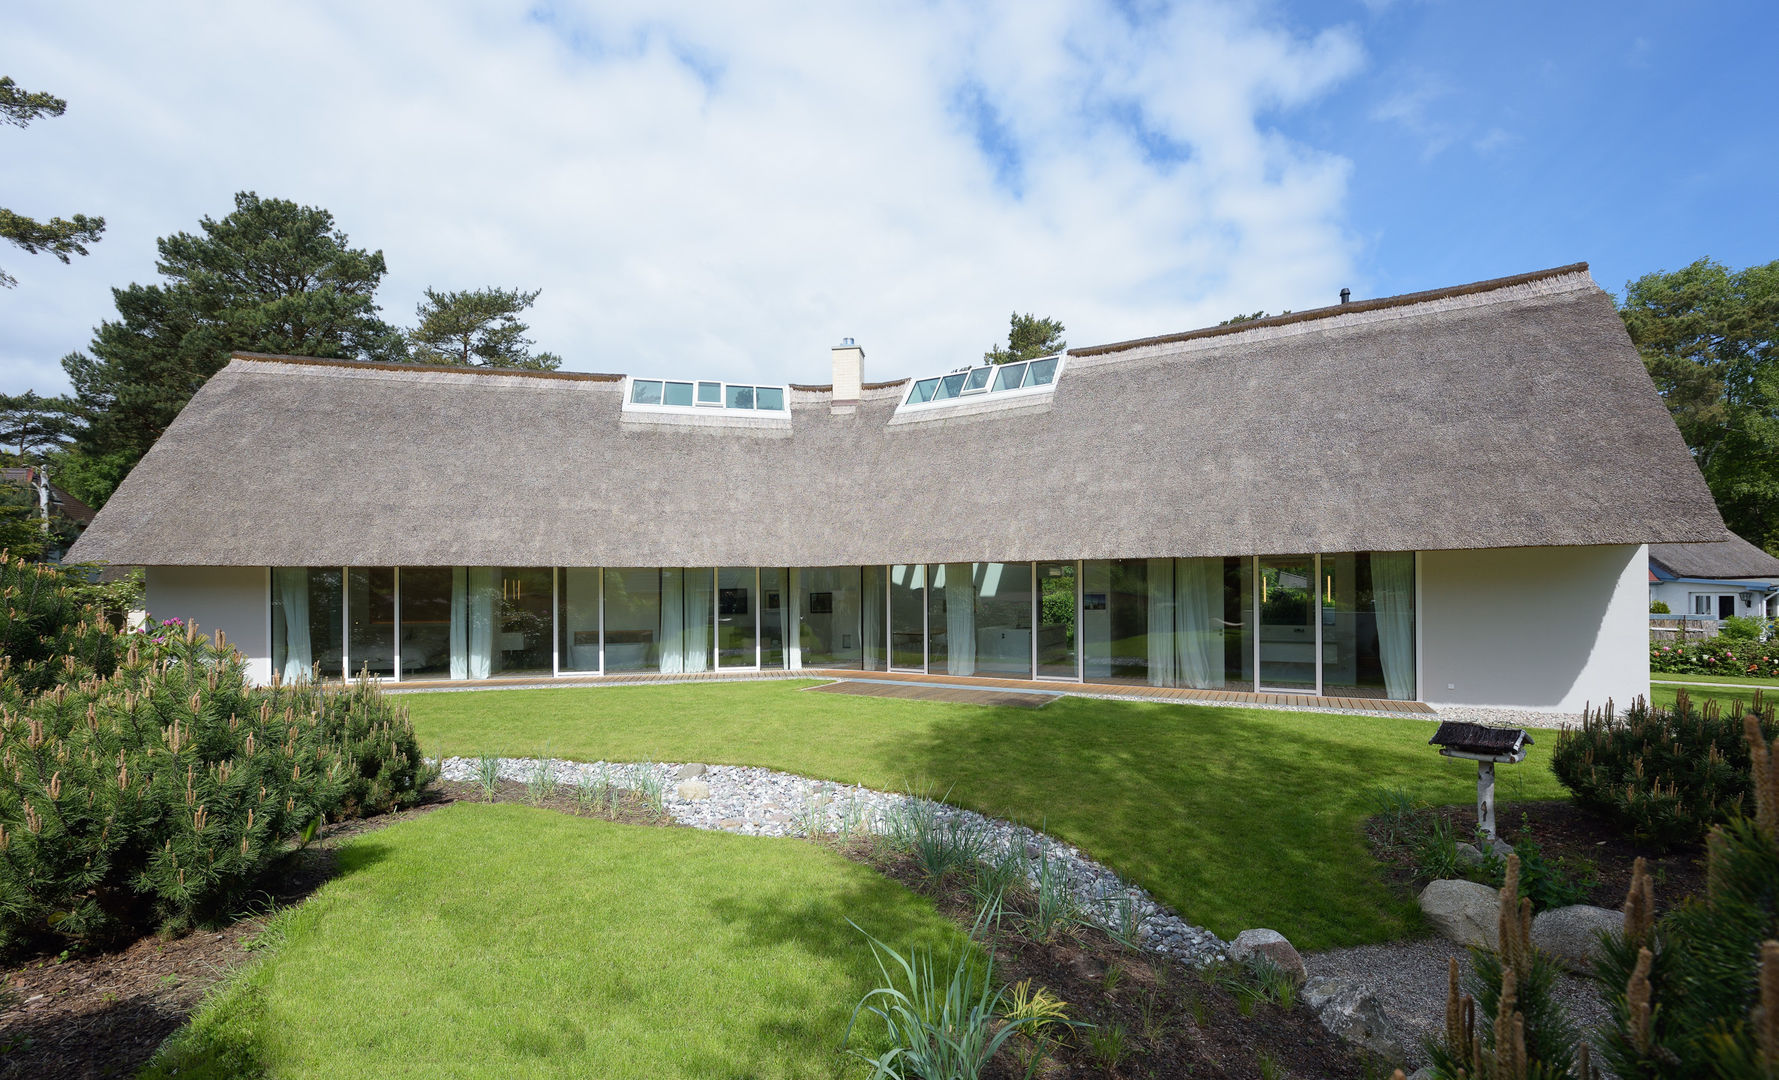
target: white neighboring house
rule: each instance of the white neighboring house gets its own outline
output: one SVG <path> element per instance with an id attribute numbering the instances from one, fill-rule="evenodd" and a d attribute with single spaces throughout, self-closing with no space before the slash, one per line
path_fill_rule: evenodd
<path id="1" fill-rule="evenodd" d="M 1779 618 L 1779 560 L 1737 535 L 1726 541 L 1698 543 L 1656 543 L 1649 545 L 1649 596 L 1651 604 L 1664 601 L 1673 615 L 1691 618 L 1719 620 L 1732 616 Z"/>

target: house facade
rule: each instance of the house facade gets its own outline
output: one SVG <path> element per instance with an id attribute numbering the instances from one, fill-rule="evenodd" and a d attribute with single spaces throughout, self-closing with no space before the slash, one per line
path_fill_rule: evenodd
<path id="1" fill-rule="evenodd" d="M 1741 537 L 1731 534 L 1728 539 L 1713 543 L 1651 545 L 1650 552 L 1649 598 L 1651 605 L 1662 601 L 1675 617 L 1717 621 L 1734 616 L 1771 619 L 1779 616 L 1779 560 Z"/>
<path id="2" fill-rule="evenodd" d="M 968 366 L 885 382 L 863 381 L 864 351 L 848 340 L 832 350 L 833 384 L 772 386 L 644 375 L 497 372 L 239 354 L 201 390 L 99 514 L 72 556 L 146 566 L 150 612 L 224 630 L 260 678 L 375 676 L 408 681 L 846 669 L 1563 710 L 1647 692 L 1648 544 L 1722 541 L 1722 520 L 1607 297 L 1579 266 L 1094 348 L 998 367 Z"/>

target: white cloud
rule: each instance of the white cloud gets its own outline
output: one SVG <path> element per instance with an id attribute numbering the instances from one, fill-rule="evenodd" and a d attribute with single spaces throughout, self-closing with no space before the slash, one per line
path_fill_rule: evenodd
<path id="1" fill-rule="evenodd" d="M 408 322 L 421 290 L 499 284 L 544 290 L 532 320 L 540 345 L 565 355 L 568 368 L 826 381 L 827 345 L 847 334 L 866 346 L 868 379 L 955 366 L 994 342 L 1014 307 L 1058 316 L 1077 345 L 1204 325 L 1240 310 L 1314 307 L 1352 277 L 1355 242 L 1342 224 L 1348 162 L 1279 135 L 1276 114 L 1317 99 L 1363 62 L 1350 32 L 1294 30 L 1269 16 L 1206 1 L 1135 14 L 1087 3 L 780 6 L 624 3 L 528 9 L 525 5 L 353 4 L 271 8 L 191 2 L 180 5 L 44 4 L 11 20 L 8 75 L 69 99 L 68 116 L 0 134 L 0 203 L 28 214 L 103 213 L 111 226 L 92 256 L 66 267 L 7 248 L 0 258 L 21 285 L 0 295 L 0 389 L 60 389 L 59 359 L 111 313 L 108 286 L 153 279 L 153 239 L 226 213 L 237 189 L 328 207 L 356 244 L 383 249 L 392 270 L 379 296 L 391 321 Z"/>

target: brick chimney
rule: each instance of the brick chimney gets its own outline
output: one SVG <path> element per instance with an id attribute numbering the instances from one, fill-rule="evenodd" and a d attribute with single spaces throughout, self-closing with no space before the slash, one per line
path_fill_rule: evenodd
<path id="1" fill-rule="evenodd" d="M 856 410 L 861 396 L 863 351 L 849 336 L 831 349 L 832 365 L 832 409 L 836 412 L 850 412 Z"/>

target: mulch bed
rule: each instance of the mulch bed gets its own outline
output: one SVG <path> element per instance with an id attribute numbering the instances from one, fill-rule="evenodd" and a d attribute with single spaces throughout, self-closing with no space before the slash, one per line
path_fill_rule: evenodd
<path id="1" fill-rule="evenodd" d="M 1682 899 L 1702 891 L 1705 885 L 1704 848 L 1698 845 L 1661 851 L 1634 839 L 1623 826 L 1570 800 L 1497 803 L 1499 837 L 1511 844 L 1529 836 L 1548 862 L 1563 859 L 1571 870 L 1591 865 L 1597 880 L 1582 902 L 1615 910 L 1623 907 L 1635 859 L 1643 856 L 1654 879 L 1658 911 L 1666 911 Z M 1413 845 L 1388 840 L 1387 829 L 1375 818 L 1366 824 L 1370 846 L 1394 884 L 1416 894 L 1427 881 L 1415 873 Z M 1475 831 L 1476 813 L 1474 804 L 1433 807 L 1423 813 L 1445 820 L 1459 839 L 1468 839 Z"/>
<path id="2" fill-rule="evenodd" d="M 1069 1018 L 1125 1031 L 1125 1055 L 1116 1065 L 1097 1060 L 1085 1034 L 1075 1034 L 1049 1049 L 1036 1074 L 1049 1079 L 1158 1077 L 1257 1078 L 1268 1076 L 1353 1078 L 1388 1075 L 1326 1029 L 1305 1006 L 1285 1010 L 1268 1003 L 1253 1004 L 1246 1012 L 1235 997 L 1176 960 L 1126 948 L 1097 930 L 1080 929 L 1047 942 L 1034 941 L 1004 929 L 988 937 L 995 956 L 996 980 L 1010 985 L 1028 979 L 1068 1003 Z M 976 902 L 960 882 L 929 879 L 909 857 L 868 839 L 835 844 L 841 852 L 934 899 L 939 910 L 967 930 L 976 918 Z M 1021 1041 L 1019 1054 L 1001 1053 L 988 1074 L 996 1080 L 1023 1078 L 1030 1044 Z M 1024 909 L 1013 899 L 1001 926 L 1014 925 Z"/>

